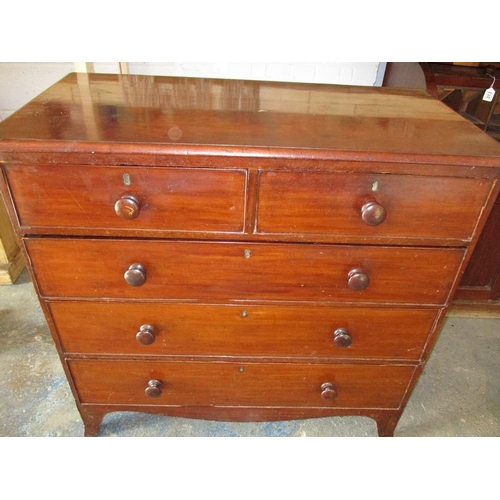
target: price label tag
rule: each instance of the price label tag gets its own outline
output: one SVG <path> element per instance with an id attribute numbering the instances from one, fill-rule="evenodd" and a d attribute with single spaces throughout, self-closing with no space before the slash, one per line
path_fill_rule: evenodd
<path id="1" fill-rule="evenodd" d="M 495 90 L 491 87 L 484 92 L 483 99 L 485 101 L 491 102 L 493 99 L 495 94 Z"/>

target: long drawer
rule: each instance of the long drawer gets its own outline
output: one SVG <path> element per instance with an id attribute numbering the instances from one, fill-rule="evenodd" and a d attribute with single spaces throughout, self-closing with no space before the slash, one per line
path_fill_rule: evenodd
<path id="1" fill-rule="evenodd" d="M 441 304 L 446 300 L 463 255 L 462 249 L 398 248 L 318 245 L 225 243 L 125 240 L 32 238 L 25 240 L 29 255 L 34 265 L 41 294 L 46 297 L 94 297 L 109 298 L 206 300 L 222 302 L 244 300 L 317 301 L 354 301 Z"/>
<path id="2" fill-rule="evenodd" d="M 86 360 L 69 360 L 68 364 L 74 380 L 81 403 L 180 406 L 236 406 L 374 408 L 398 408 L 405 393 L 414 370 L 413 366 L 327 365 L 271 363 L 250 363 L 242 364 L 221 362 L 213 363 L 199 363 Z"/>
<path id="3" fill-rule="evenodd" d="M 50 227 L 120 229 L 178 231 L 238 232 L 243 230 L 246 186 L 246 170 L 189 169 L 185 168 L 170 169 L 160 168 L 58 166 L 28 166 L 6 165 L 5 170 L 10 188 L 14 196 L 21 225 Z"/>
<path id="4" fill-rule="evenodd" d="M 48 304 L 65 353 L 82 354 L 177 355 L 206 356 L 237 356 L 298 357 L 323 358 L 327 357 L 418 360 L 436 316 L 436 309 L 332 307 L 258 305 L 209 305 L 157 303 L 90 302 L 61 301 Z"/>
<path id="5" fill-rule="evenodd" d="M 476 222 L 488 195 L 491 183 L 482 180 L 373 174 L 337 174 L 306 172 L 268 172 L 260 173 L 257 232 L 271 234 L 294 233 L 324 235 L 345 235 L 359 237 L 380 236 L 396 238 L 456 238 L 466 240 L 471 238 Z"/>

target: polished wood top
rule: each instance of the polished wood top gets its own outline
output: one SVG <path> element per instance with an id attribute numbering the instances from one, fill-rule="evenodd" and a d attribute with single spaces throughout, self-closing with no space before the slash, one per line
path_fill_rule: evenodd
<path id="1" fill-rule="evenodd" d="M 73 74 L 64 78 L 0 124 L 0 160 L 5 158 L 2 153 L 16 151 L 82 152 L 119 153 L 134 147 L 134 152 L 151 153 L 239 155 L 251 149 L 254 156 L 278 157 L 301 156 L 311 158 L 353 152 L 365 161 L 375 154 L 427 156 L 427 161 L 436 155 L 463 158 L 481 157 L 480 166 L 500 165 L 500 145 L 450 109 L 423 91 L 370 87 L 127 75 Z"/>

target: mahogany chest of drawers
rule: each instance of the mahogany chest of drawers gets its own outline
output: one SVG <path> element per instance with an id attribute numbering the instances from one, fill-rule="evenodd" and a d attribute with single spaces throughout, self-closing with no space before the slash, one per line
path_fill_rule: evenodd
<path id="1" fill-rule="evenodd" d="M 364 415 L 376 419 L 379 435 L 392 435 L 437 336 L 449 302 L 499 190 L 500 145 L 425 92 L 375 88 L 157 77 L 70 74 L 0 124 L 1 188 L 88 436 L 97 434 L 104 414 L 115 411 L 139 411 L 206 419 L 252 421 L 296 419 L 340 415 Z"/>

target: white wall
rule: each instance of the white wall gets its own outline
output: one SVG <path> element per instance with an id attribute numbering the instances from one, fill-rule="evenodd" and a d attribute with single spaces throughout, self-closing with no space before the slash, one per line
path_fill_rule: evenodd
<path id="1" fill-rule="evenodd" d="M 196 62 L 129 62 L 129 72 L 135 74 L 247 79 L 340 84 L 369 86 L 381 85 L 385 63 L 373 62 L 344 62 L 340 63 L 328 62 L 319 63 L 305 62 Z M 73 62 L 44 63 L 40 62 L 30 63 L 0 62 L 0 120 L 5 118 L 68 73 L 76 70 Z M 118 64 L 114 62 L 95 62 L 94 67 L 95 72 L 110 73 L 118 73 Z"/>
<path id="2" fill-rule="evenodd" d="M 375 84 L 379 65 L 379 62 L 365 63 L 354 63 L 350 62 L 338 63 L 284 62 L 263 63 L 255 62 L 220 62 L 216 63 L 206 62 L 166 62 L 162 63 L 140 62 L 130 62 L 129 67 L 130 73 L 157 75 L 186 76 L 264 80 L 321 83 L 328 83 L 371 86 Z"/>
<path id="3" fill-rule="evenodd" d="M 0 121 L 35 97 L 38 94 L 73 70 L 75 65 L 71 62 L 65 63 L 0 63 Z"/>

